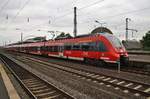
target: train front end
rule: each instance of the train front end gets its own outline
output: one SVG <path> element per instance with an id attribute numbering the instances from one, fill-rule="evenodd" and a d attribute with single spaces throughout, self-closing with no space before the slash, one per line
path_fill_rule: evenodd
<path id="1" fill-rule="evenodd" d="M 124 46 L 120 40 L 118 38 L 111 34 L 106 34 L 105 36 L 107 39 L 109 43 L 108 46 L 110 50 L 109 49 L 110 53 L 110 56 L 113 61 L 120 62 L 122 66 L 123 65 L 128 65 L 129 59 L 128 54 Z"/>

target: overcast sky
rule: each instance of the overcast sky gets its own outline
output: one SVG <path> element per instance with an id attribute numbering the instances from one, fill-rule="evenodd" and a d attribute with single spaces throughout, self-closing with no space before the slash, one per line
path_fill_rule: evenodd
<path id="1" fill-rule="evenodd" d="M 30 37 L 39 36 L 46 36 L 48 40 L 50 37 L 51 39 L 51 34 L 46 32 L 49 31 L 59 31 L 69 33 L 73 36 L 73 7 L 76 6 L 77 8 L 77 14 L 78 26 L 77 24 L 78 30 L 78 35 L 80 34 L 84 34 L 89 33 L 96 27 L 100 27 L 100 24 L 94 22 L 97 20 L 100 22 L 105 23 L 104 26 L 110 28 L 114 34 L 115 35 L 121 39 L 125 39 L 125 18 L 130 18 L 129 24 L 129 28 L 138 30 L 138 32 L 133 32 L 134 36 L 135 37 L 132 37 L 132 33 L 130 30 L 129 33 L 129 38 L 132 39 L 141 39 L 145 32 L 146 33 L 149 29 L 150 31 L 150 0 L 0 0 L 0 45 L 3 45 L 5 41 L 7 44 L 19 41 L 21 32 L 23 33 L 23 39 L 26 39 Z M 27 20 L 29 17 L 29 23 Z M 40 31 L 37 30 L 42 30 Z"/>

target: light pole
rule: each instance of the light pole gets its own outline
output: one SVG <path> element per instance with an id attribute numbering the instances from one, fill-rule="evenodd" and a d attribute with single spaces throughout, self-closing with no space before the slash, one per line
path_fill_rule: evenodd
<path id="1" fill-rule="evenodd" d="M 73 29 L 74 37 L 78 36 L 77 35 L 77 10 L 76 12 L 77 8 L 78 7 L 74 7 L 74 31 Z"/>
<path id="2" fill-rule="evenodd" d="M 95 20 L 95 22 L 101 25 L 101 31 L 99 32 L 103 32 L 102 28 L 105 23 L 106 25 L 106 22 L 100 22 L 97 20 Z"/>
<path id="3" fill-rule="evenodd" d="M 133 36 L 133 32 L 138 32 L 138 30 L 134 29 L 127 29 L 132 31 L 132 38 Z"/>
<path id="4" fill-rule="evenodd" d="M 129 31 L 128 26 L 128 22 L 132 20 L 130 18 L 126 18 L 126 42 L 128 39 L 128 29 Z"/>

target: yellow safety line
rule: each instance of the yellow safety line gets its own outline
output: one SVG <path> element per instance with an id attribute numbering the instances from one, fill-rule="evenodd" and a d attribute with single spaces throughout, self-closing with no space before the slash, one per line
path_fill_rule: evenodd
<path id="1" fill-rule="evenodd" d="M 8 93 L 10 99 L 20 99 L 20 97 L 17 92 L 10 80 L 2 65 L 0 63 L 0 72 L 4 83 Z"/>

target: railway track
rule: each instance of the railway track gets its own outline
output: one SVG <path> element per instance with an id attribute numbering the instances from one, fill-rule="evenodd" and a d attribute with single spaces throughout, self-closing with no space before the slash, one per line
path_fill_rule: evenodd
<path id="1" fill-rule="evenodd" d="M 122 71 L 132 73 L 143 75 L 150 76 L 150 71 L 144 69 L 138 68 L 124 68 L 120 70 Z"/>
<path id="2" fill-rule="evenodd" d="M 1 58 L 0 58 L 4 64 L 4 65 L 8 67 L 8 68 L 13 74 L 17 79 L 28 94 L 32 99 L 75 99 L 75 98 L 65 92 L 60 89 L 59 89 L 53 85 L 42 79 L 36 75 L 28 71 L 17 64 L 11 60 L 6 57 L 2 55 L 0 55 Z"/>
<path id="3" fill-rule="evenodd" d="M 143 75 L 150 76 L 150 70 L 144 69 L 142 68 L 144 67 L 139 67 L 144 64 L 145 65 L 147 65 L 147 61 L 146 63 L 142 62 L 143 63 L 140 62 L 136 63 L 138 62 L 134 62 L 132 61 L 130 65 L 131 66 L 125 67 L 127 66 L 122 66 L 121 71 L 126 72 L 137 74 Z M 86 65 L 84 64 L 86 63 L 82 63 L 78 61 L 74 60 L 66 60 L 70 62 L 68 63 L 72 62 L 70 63 L 74 62 L 72 63 L 77 63 L 77 62 L 82 65 Z M 112 68 L 108 68 L 108 65 L 107 67 L 102 66 L 99 68 L 113 69 L 114 70 L 117 68 L 114 68 L 114 65 Z M 33 55 L 38 57 L 34 57 L 32 58 L 41 59 L 41 57 L 43 58 L 43 56 L 40 56 L 35 55 Z M 62 65 L 60 64 L 55 62 L 51 62 L 55 64 Z M 20 55 L 24 53 L 22 53 L 17 53 L 17 55 Z M 93 64 L 89 64 L 91 65 L 87 64 L 85 64 L 90 66 L 92 65 L 93 67 Z M 59 58 L 59 60 L 64 60 L 61 58 Z M 57 61 L 57 58 L 56 57 L 52 57 L 55 58 Z M 33 57 L 31 55 L 28 56 Z M 28 55 L 26 54 L 25 54 L 23 55 Z M 10 54 L 12 54 L 11 52 Z M 45 59 L 44 61 L 46 61 Z M 109 67 L 111 67 L 110 65 Z"/>
<path id="4" fill-rule="evenodd" d="M 138 97 L 139 96 L 150 97 L 150 85 L 145 83 L 137 82 L 134 81 L 121 78 L 119 78 L 115 77 L 102 74 L 88 71 L 83 69 L 79 69 L 66 66 L 63 66 L 59 64 L 50 63 L 45 61 L 41 61 L 41 60 L 29 57 L 24 57 L 24 58 L 19 61 L 21 61 L 26 63 L 28 62 L 32 63 L 34 62 L 36 64 L 42 64 L 47 65 L 47 67 L 43 67 L 48 69 L 53 68 L 58 69 L 66 72 L 71 74 L 72 75 L 73 75 L 80 78 L 81 79 L 85 79 L 83 80 L 89 81 L 102 85 L 106 85 L 108 87 L 112 87 L 116 90 L 117 90 L 121 89 L 124 93 L 129 94 L 127 93 L 132 93 L 133 95 Z"/>
<path id="5" fill-rule="evenodd" d="M 139 63 L 134 62 L 133 61 L 131 66 L 127 66 L 126 68 L 126 66 L 122 66 L 121 71 L 126 72 L 137 74 L 143 75 L 150 76 L 150 70 L 144 69 L 142 68 L 144 67 L 138 67 L 140 66 L 134 67 L 138 64 L 139 66 Z M 77 63 L 77 62 L 82 65 L 86 65 L 85 64 L 85 63 L 74 60 L 66 60 L 72 63 L 73 61 L 73 63 Z M 107 67 L 109 66 L 105 67 L 107 66 L 103 67 L 105 66 L 100 66 L 99 68 L 112 69 L 114 70 L 117 68 L 114 68 L 114 66 L 111 68 L 111 66 Z M 57 62 L 52 62 L 52 63 L 60 65 L 61 65 L 63 64 L 55 63 Z M 87 65 L 91 66 L 92 65 L 93 67 L 93 64 L 86 64 Z M 40 59 L 42 58 L 38 58 L 34 57 L 32 58 Z M 60 59 L 58 60 L 64 60 L 62 59 L 58 58 Z M 39 57 L 39 56 L 38 55 L 38 57 Z M 40 55 L 40 57 L 41 57 L 41 56 Z M 44 59 L 44 61 L 45 61 L 45 60 Z M 140 64 L 141 66 L 141 63 Z M 110 67 L 110 68 L 109 68 L 109 67 Z"/>

